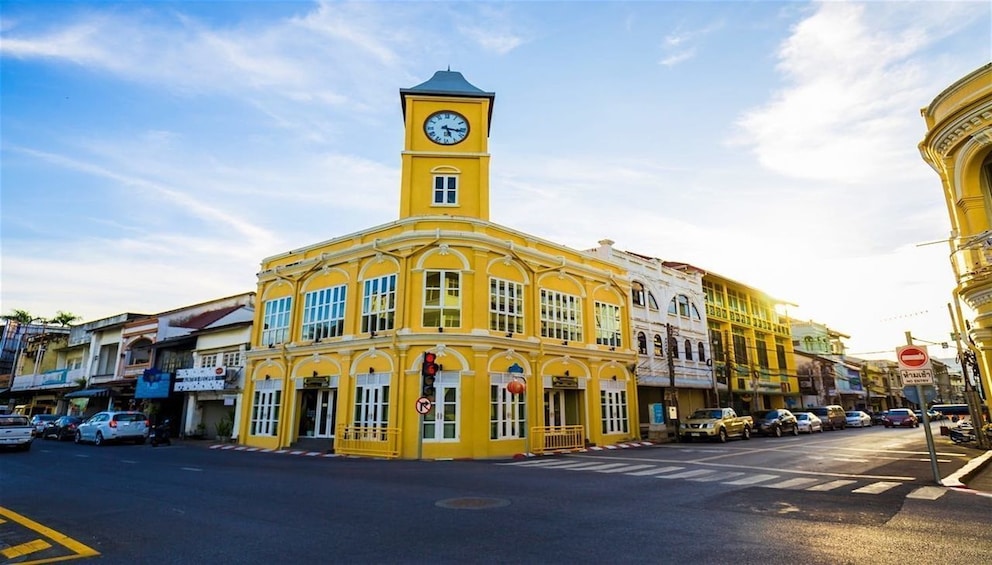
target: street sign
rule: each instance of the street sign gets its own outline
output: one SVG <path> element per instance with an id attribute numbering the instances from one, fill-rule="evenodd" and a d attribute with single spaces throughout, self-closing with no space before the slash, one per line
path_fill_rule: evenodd
<path id="1" fill-rule="evenodd" d="M 416 409 L 419 414 L 423 415 L 428 414 L 431 410 L 433 406 L 432 402 L 429 398 L 425 397 L 420 397 L 416 402 Z"/>
<path id="2" fill-rule="evenodd" d="M 934 381 L 934 374 L 928 352 L 924 346 L 909 345 L 896 348 L 896 353 L 900 375 L 904 387 L 916 385 L 932 385 Z"/>
<path id="3" fill-rule="evenodd" d="M 934 377 L 932 369 L 926 369 L 924 370 L 900 370 L 900 374 L 904 387 L 915 385 L 932 385 L 934 382 Z"/>

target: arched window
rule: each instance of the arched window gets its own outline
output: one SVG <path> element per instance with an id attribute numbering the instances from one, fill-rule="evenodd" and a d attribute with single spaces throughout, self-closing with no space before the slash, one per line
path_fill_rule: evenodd
<path id="1" fill-rule="evenodd" d="M 658 304 L 655 298 L 649 290 L 647 293 L 648 304 L 648 308 L 652 310 L 659 310 Z"/>
<path id="2" fill-rule="evenodd" d="M 669 338 L 668 342 L 670 354 L 674 360 L 679 358 L 679 352 L 677 340 L 674 338 Z"/>
<path id="3" fill-rule="evenodd" d="M 645 306 L 645 292 L 643 284 L 637 281 L 633 281 L 631 290 L 632 300 L 634 306 L 643 307 Z"/>
<path id="4" fill-rule="evenodd" d="M 699 361 L 704 362 L 706 361 L 705 348 L 703 343 L 702 341 L 698 343 L 698 357 Z"/>
<path id="5" fill-rule="evenodd" d="M 686 360 L 693 360 L 692 353 L 692 346 L 690 340 L 686 339 L 684 342 L 684 352 Z"/>
<path id="6" fill-rule="evenodd" d="M 643 332 L 639 332 L 637 335 L 638 353 L 641 354 L 647 354 L 646 336 Z"/>
<path id="7" fill-rule="evenodd" d="M 654 345 L 655 355 L 658 357 L 664 357 L 664 348 L 663 341 L 660 335 L 656 334 L 654 337 Z"/>

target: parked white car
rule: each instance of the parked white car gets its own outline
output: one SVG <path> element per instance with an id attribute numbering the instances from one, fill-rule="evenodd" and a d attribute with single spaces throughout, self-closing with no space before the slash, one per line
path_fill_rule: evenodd
<path id="1" fill-rule="evenodd" d="M 846 411 L 846 422 L 848 427 L 863 427 L 872 426 L 871 416 L 862 411 Z"/>
<path id="2" fill-rule="evenodd" d="M 814 432 L 823 432 L 823 428 L 821 419 L 817 415 L 810 412 L 796 412 L 795 415 L 797 419 L 797 425 L 799 432 L 812 434 Z"/>
<path id="3" fill-rule="evenodd" d="M 91 442 L 98 446 L 108 442 L 132 441 L 139 444 L 145 443 L 149 434 L 149 424 L 147 416 L 143 412 L 131 411 L 106 411 L 95 414 L 76 427 L 75 443 Z"/>

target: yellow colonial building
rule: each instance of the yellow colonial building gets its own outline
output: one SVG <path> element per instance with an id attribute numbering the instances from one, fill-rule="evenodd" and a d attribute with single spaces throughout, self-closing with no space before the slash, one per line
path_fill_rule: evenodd
<path id="1" fill-rule="evenodd" d="M 919 145 L 922 157 L 939 175 L 947 205 L 951 226 L 951 261 L 957 283 L 954 296 L 968 306 L 974 314 L 972 319 L 958 307 L 957 320 L 965 319 L 960 346 L 963 358 L 975 360 L 984 389 L 986 410 L 992 410 L 992 62 L 962 78 L 944 90 L 921 112 L 926 122 L 927 134 Z M 965 362 L 964 367 L 974 379 L 974 365 Z M 978 404 L 978 391 L 964 393 Z"/>
<path id="2" fill-rule="evenodd" d="M 489 222 L 489 131 L 495 95 L 470 85 L 459 72 L 439 71 L 427 82 L 400 92 L 405 127 L 398 221 L 263 259 L 258 279 L 259 304 L 247 367 L 243 411 L 237 436 L 242 444 L 264 448 L 300 447 L 349 454 L 413 459 L 506 457 L 521 453 L 609 444 L 637 437 L 636 385 L 631 371 L 637 356 L 629 341 L 630 285 L 621 267 L 589 255 Z"/>
<path id="3" fill-rule="evenodd" d="M 721 405 L 734 407 L 738 412 L 746 414 L 756 410 L 779 408 L 794 410 L 802 407 L 789 319 L 785 314 L 778 311 L 790 304 L 774 298 L 759 290 L 712 272 L 705 272 L 702 284 L 706 299 L 706 312 L 712 350 L 711 354 L 718 380 L 727 384 L 730 398 L 721 398 Z"/>

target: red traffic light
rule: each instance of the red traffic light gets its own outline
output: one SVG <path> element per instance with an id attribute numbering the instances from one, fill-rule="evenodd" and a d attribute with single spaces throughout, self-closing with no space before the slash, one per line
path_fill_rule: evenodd
<path id="1" fill-rule="evenodd" d="M 435 376 L 439 368 L 435 361 L 436 361 L 436 354 L 432 352 L 425 352 L 422 367 L 422 375 L 426 377 L 431 377 Z"/>

